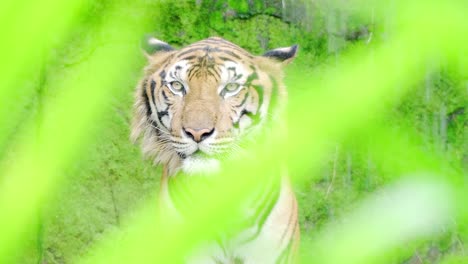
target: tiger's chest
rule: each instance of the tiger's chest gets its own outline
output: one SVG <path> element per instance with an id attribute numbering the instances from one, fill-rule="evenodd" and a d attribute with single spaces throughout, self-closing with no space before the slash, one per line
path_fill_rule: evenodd
<path id="1" fill-rule="evenodd" d="M 291 263 L 293 247 L 298 232 L 297 203 L 288 180 L 285 176 L 280 182 L 267 184 L 261 188 L 241 205 L 243 209 L 242 217 L 234 219 L 232 229 L 221 232 L 216 240 L 199 246 L 189 258 L 186 263 Z M 164 206 L 183 221 L 188 221 L 181 212 L 185 206 L 190 206 L 191 198 L 188 186 L 174 185 L 167 181 L 161 187 L 161 196 Z"/>

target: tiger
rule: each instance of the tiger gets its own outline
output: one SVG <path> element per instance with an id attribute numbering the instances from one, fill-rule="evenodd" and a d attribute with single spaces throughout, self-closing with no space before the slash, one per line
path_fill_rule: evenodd
<path id="1" fill-rule="evenodd" d="M 149 63 L 144 70 L 144 75 L 136 87 L 131 134 L 131 139 L 134 143 L 140 140 L 143 154 L 163 166 L 159 195 L 159 201 L 165 206 L 172 208 L 177 213 L 179 209 L 176 199 L 171 193 L 171 179 L 193 175 L 210 175 L 219 172 L 223 159 L 228 159 L 226 153 L 238 153 L 234 149 L 239 147 L 241 140 L 263 136 L 261 132 L 267 124 L 279 116 L 287 100 L 287 93 L 283 81 L 283 68 L 296 57 L 298 45 L 273 49 L 261 55 L 253 55 L 239 46 L 219 37 L 211 37 L 177 49 L 149 34 L 141 45 Z M 230 242 L 215 242 L 211 250 L 187 258 L 187 263 L 296 263 L 299 239 L 300 240 L 297 203 L 288 175 L 284 174 L 279 177 L 277 184 L 265 183 L 266 187 L 261 189 L 267 194 L 259 196 L 261 201 L 253 201 L 251 205 L 262 216 L 246 222 L 251 223 L 242 228 Z"/>

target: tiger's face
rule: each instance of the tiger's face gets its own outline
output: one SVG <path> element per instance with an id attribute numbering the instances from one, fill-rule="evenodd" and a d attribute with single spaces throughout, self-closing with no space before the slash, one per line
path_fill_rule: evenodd
<path id="1" fill-rule="evenodd" d="M 254 56 L 237 46 L 220 38 L 211 38 L 197 42 L 177 51 L 167 44 L 153 38 L 148 38 L 146 44 L 150 64 L 146 69 L 146 75 L 137 88 L 134 121 L 132 136 L 134 140 L 143 134 L 143 149 L 146 154 L 155 157 L 155 161 L 166 164 L 172 172 L 182 169 L 186 173 L 208 173 L 218 171 L 220 158 L 236 151 L 239 141 L 255 130 L 261 127 L 265 120 L 272 117 L 275 106 L 271 103 L 281 101 L 281 97 L 285 97 L 285 92 L 281 82 L 281 66 L 295 56 L 297 47 L 280 48 L 266 53 L 262 56 Z"/>

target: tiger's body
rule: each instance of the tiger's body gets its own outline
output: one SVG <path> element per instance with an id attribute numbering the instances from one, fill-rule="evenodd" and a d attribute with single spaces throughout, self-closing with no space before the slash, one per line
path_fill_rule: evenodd
<path id="1" fill-rule="evenodd" d="M 241 140 L 261 136 L 267 123 L 278 117 L 286 99 L 286 92 L 282 82 L 282 66 L 294 58 L 298 46 L 276 49 L 268 52 L 261 56 L 254 56 L 241 48 L 221 38 L 210 38 L 192 44 L 177 51 L 167 44 L 154 38 L 147 38 L 146 47 L 149 64 L 145 70 L 145 76 L 137 87 L 131 138 L 134 142 L 141 137 L 143 153 L 164 166 L 160 194 L 161 206 L 168 208 L 177 214 L 180 209 L 175 198 L 171 193 L 171 179 L 192 175 L 217 173 L 220 169 L 221 161 L 227 159 L 238 151 Z M 292 263 L 299 239 L 296 199 L 288 179 L 287 175 L 272 175 L 270 183 L 265 183 L 266 188 L 261 188 L 260 195 L 256 195 L 259 201 L 252 200 L 249 204 L 256 213 L 251 216 L 247 216 L 249 224 L 227 239 L 213 243 L 189 258 L 188 263 Z"/>

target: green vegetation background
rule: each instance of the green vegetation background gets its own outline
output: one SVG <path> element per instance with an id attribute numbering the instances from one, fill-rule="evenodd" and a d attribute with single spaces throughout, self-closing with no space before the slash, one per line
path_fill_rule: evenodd
<path id="1" fill-rule="evenodd" d="M 133 72 L 123 72 L 114 94 L 104 106 L 107 113 L 95 130 L 96 141 L 68 172 L 66 183 L 40 214 L 41 222 L 17 263 L 72 263 L 73 259 L 86 253 L 90 246 L 121 225 L 145 199 L 155 199 L 161 169 L 142 159 L 139 148 L 129 142 L 129 128 L 134 87 L 141 75 L 146 59 L 140 54 L 139 43 L 130 43 L 124 39 L 110 39 L 89 29 L 106 20 L 106 13 L 112 4 L 120 3 L 119 14 L 137 20 L 154 12 L 153 26 L 154 35 L 178 48 L 210 36 L 221 36 L 258 55 L 269 49 L 296 44 L 300 46 L 298 57 L 287 69 L 286 83 L 291 97 L 301 96 L 301 91 L 294 89 L 294 82 L 299 82 L 302 74 L 320 77 L 320 71 L 338 64 L 340 56 L 356 45 L 367 45 L 370 54 L 374 44 L 383 42 L 392 33 L 389 27 L 353 15 L 353 7 L 345 4 L 336 5 L 331 1 L 270 0 L 240 1 L 223 0 L 173 1 L 141 1 L 138 10 L 125 10 L 125 1 L 102 1 L 89 1 L 77 25 L 69 34 L 65 45 L 60 44 L 49 54 L 45 54 L 43 68 L 32 80 L 30 85 L 37 88 L 31 102 L 24 106 L 24 112 L 37 112 L 44 97 L 53 97 L 58 91 L 41 89 L 47 84 L 59 80 L 77 64 L 85 63 L 92 50 L 90 46 L 118 42 L 127 45 L 130 52 L 141 58 L 132 68 Z M 467 169 L 468 159 L 467 127 L 468 79 L 445 66 L 443 61 L 436 61 L 427 67 L 427 77 L 417 85 L 395 105 L 391 106 L 379 122 L 389 128 L 410 126 L 418 136 L 417 143 L 420 147 Z M 372 147 L 372 135 L 352 135 L 340 142 L 330 142 L 330 154 L 324 157 L 320 172 L 306 177 L 307 181 L 296 188 L 300 206 L 300 220 L 303 240 L 311 239 L 316 231 L 326 223 L 340 220 L 340 216 L 353 209 L 354 202 L 379 188 L 391 178 L 388 166 L 375 159 Z M 437 263 L 443 255 L 463 255 L 467 248 L 466 225 L 461 224 L 458 229 L 444 230 L 437 236 L 403 245 L 394 252 L 393 263 Z"/>

